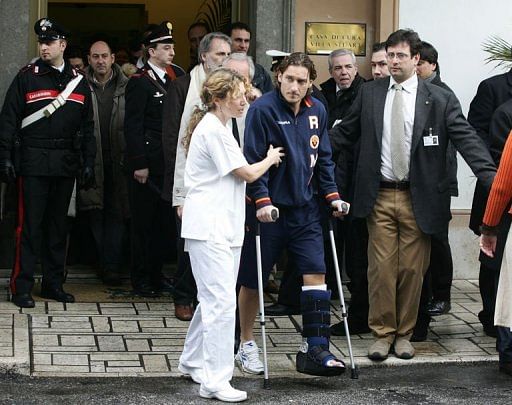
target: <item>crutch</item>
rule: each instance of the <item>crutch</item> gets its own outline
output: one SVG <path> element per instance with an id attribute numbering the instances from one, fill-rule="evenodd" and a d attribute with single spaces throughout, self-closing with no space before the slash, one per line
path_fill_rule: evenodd
<path id="1" fill-rule="evenodd" d="M 258 288 L 260 320 L 262 339 L 263 360 L 264 368 L 264 378 L 263 387 L 266 389 L 270 389 L 270 385 L 268 373 L 268 369 L 267 352 L 266 343 L 265 320 L 264 304 L 263 285 L 261 250 L 260 221 L 257 221 L 256 232 L 256 250 L 257 268 Z M 274 222 L 278 217 L 278 210 L 274 208 L 271 212 L 271 216 Z"/>
<path id="2" fill-rule="evenodd" d="M 336 280 L 340 298 L 340 303 L 342 315 L 348 347 L 350 360 L 351 364 L 351 379 L 358 379 L 358 371 L 354 359 L 353 355 L 348 323 L 347 317 L 347 313 L 345 303 L 343 290 L 341 281 L 340 270 L 337 255 L 337 251 L 335 243 L 333 227 L 333 219 L 329 218 L 328 222 L 329 224 L 329 235 L 331 244 L 331 248 L 333 256 L 333 260 L 335 268 Z M 343 213 L 349 213 L 349 204 L 343 201 L 341 207 Z"/>

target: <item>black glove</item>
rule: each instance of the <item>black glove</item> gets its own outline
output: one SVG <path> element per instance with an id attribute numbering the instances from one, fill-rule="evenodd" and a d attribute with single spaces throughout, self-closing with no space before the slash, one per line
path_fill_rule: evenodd
<path id="1" fill-rule="evenodd" d="M 11 160 L 9 159 L 5 159 L 7 160 L 0 161 L 0 182 L 9 183 L 14 182 L 16 178 L 16 176 L 14 166 Z"/>
<path id="2" fill-rule="evenodd" d="M 80 185 L 82 189 L 87 190 L 94 186 L 95 184 L 95 175 L 93 167 L 87 166 L 85 166 L 82 171 Z"/>

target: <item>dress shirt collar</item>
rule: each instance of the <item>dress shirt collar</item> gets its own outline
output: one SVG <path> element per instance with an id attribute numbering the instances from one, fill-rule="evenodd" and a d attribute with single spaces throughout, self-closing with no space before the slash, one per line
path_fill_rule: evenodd
<path id="1" fill-rule="evenodd" d="M 408 93 L 412 93 L 416 91 L 418 86 L 418 78 L 415 72 L 410 78 L 399 84 L 402 86 L 403 90 L 407 92 Z M 388 90 L 392 88 L 394 84 L 398 84 L 397 83 L 394 78 L 390 75 L 390 81 L 389 85 Z"/>
<path id="2" fill-rule="evenodd" d="M 161 81 L 165 83 L 166 81 L 165 77 L 166 73 L 166 71 L 155 65 L 148 60 L 148 64 L 155 73 L 157 74 Z"/>

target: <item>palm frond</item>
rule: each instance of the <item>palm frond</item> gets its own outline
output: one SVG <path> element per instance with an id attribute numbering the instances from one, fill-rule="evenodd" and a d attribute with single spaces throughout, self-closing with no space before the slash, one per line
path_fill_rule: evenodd
<path id="1" fill-rule="evenodd" d="M 502 38 L 496 36 L 492 36 L 482 43 L 482 49 L 490 55 L 485 58 L 485 63 L 497 63 L 497 67 L 512 67 L 512 45 Z"/>
<path id="2" fill-rule="evenodd" d="M 231 21 L 231 6 L 232 8 L 231 0 L 205 0 L 200 6 L 196 15 L 195 20 L 205 22 L 209 26 L 211 31 L 224 31 Z"/>

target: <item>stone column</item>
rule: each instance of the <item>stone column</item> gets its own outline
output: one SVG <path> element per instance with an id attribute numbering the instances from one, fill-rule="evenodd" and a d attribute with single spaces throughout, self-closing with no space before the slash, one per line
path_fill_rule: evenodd
<path id="1" fill-rule="evenodd" d="M 0 59 L 2 62 L 0 65 L 0 106 L 3 106 L 4 98 L 8 88 L 13 79 L 21 67 L 28 63 L 29 36 L 32 31 L 30 12 L 30 0 L 0 0 L 0 14 L 1 18 L 0 31 Z M 14 225 L 16 213 L 15 206 L 16 202 L 15 187 L 11 184 L 7 190 L 5 201 L 4 218 L 0 225 L 0 269 L 6 269 L 11 268 L 14 251 Z"/>
<path id="2" fill-rule="evenodd" d="M 2 62 L 0 65 L 0 101 L 3 106 L 4 96 L 12 80 L 21 67 L 28 63 L 28 57 L 29 37 L 33 31 L 30 22 L 30 0 L 0 0 L 0 14 L 2 17 L 2 21 L 0 25 L 0 59 Z"/>
<path id="3" fill-rule="evenodd" d="M 251 13 L 250 11 L 252 27 L 254 27 L 256 41 L 251 45 L 254 47 L 253 52 L 256 61 L 268 70 L 270 68 L 271 58 L 265 55 L 265 51 L 269 49 L 275 49 L 285 51 L 292 51 L 294 30 L 294 12 L 295 0 L 258 0 L 252 2 Z"/>

